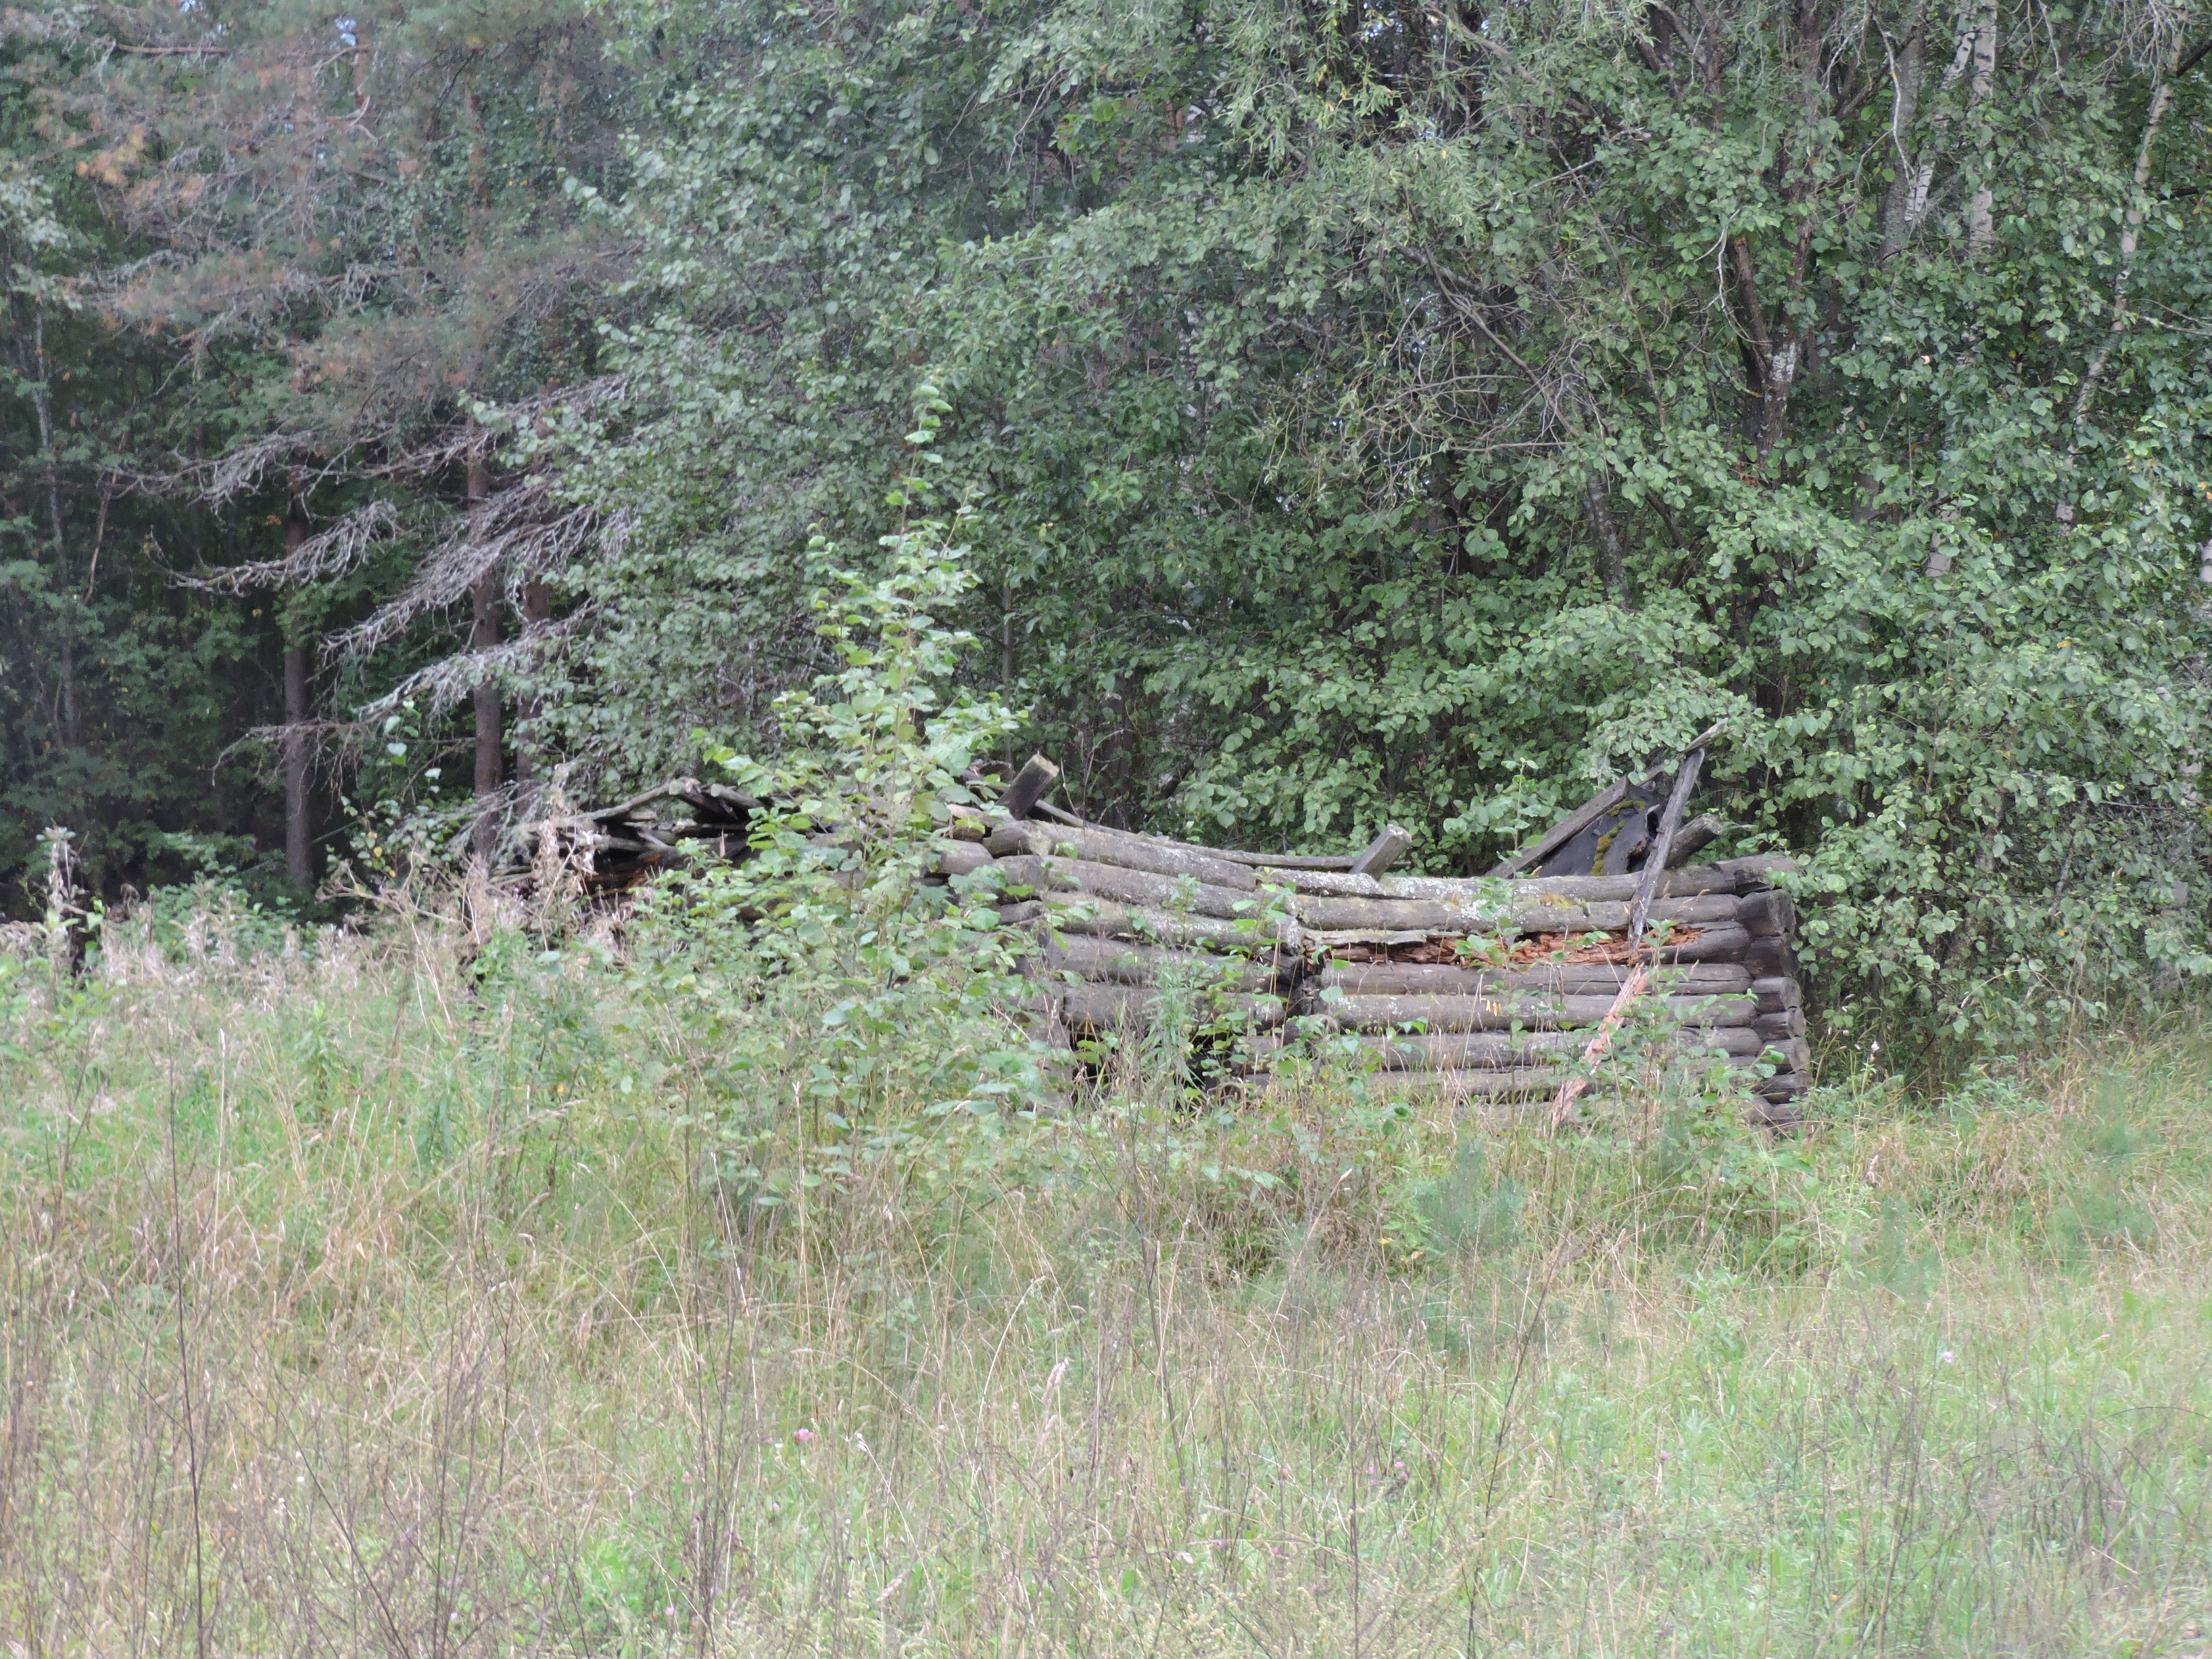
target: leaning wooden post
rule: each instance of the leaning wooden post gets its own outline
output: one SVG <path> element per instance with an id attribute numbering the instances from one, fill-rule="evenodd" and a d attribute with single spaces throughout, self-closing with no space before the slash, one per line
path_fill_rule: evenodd
<path id="1" fill-rule="evenodd" d="M 1593 1066 L 1601 1059 L 1622 1024 L 1629 1006 L 1650 983 L 1650 972 L 1641 958 L 1640 943 L 1651 907 L 1663 878 L 1677 830 L 1709 748 L 1726 726 L 1723 720 L 1699 736 L 1682 759 L 1640 876 L 1629 913 L 1627 932 L 1633 968 L 1583 1052 L 1584 1066 Z M 1572 1115 L 1577 1101 L 1588 1086 L 1588 1076 L 1577 1073 L 1563 1083 L 1554 1100 L 1549 1124 L 1555 1130 Z"/>
<path id="2" fill-rule="evenodd" d="M 1009 819 L 1026 819 L 1060 777 L 1060 769 L 1040 754 L 1033 754 L 1003 791 L 998 805 Z"/>
<path id="3" fill-rule="evenodd" d="M 1387 824 L 1375 840 L 1353 860 L 1350 866 L 1352 873 L 1367 876 L 1380 876 L 1412 847 L 1413 838 L 1410 833 L 1396 824 Z"/>

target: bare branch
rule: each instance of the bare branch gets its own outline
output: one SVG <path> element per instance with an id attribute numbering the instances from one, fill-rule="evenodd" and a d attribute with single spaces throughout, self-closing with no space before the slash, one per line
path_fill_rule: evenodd
<path id="1" fill-rule="evenodd" d="M 595 507 L 558 508 L 544 484 L 532 483 L 516 486 L 490 498 L 428 558 L 405 588 L 360 623 L 334 636 L 324 646 L 326 658 L 356 660 L 396 637 L 422 616 L 460 603 L 486 573 L 505 568 L 519 590 L 521 580 L 556 576 L 601 528 L 602 520 Z"/>
<path id="2" fill-rule="evenodd" d="M 594 611 L 587 605 L 558 620 L 530 625 L 513 638 L 484 650 L 462 653 L 418 670 L 360 711 L 362 720 L 378 720 L 411 700 L 426 702 L 428 713 L 434 715 L 468 700 L 478 685 L 535 665 L 548 648 L 572 636 Z"/>
<path id="3" fill-rule="evenodd" d="M 250 589 L 295 586 L 342 574 L 357 566 L 376 541 L 393 532 L 398 523 L 398 512 L 389 501 L 376 501 L 347 516 L 283 558 L 229 567 L 206 576 L 179 576 L 179 585 L 204 591 L 236 594 Z"/>

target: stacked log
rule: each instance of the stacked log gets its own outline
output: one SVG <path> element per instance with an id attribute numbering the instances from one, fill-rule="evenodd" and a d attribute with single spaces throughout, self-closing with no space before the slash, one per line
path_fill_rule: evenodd
<path id="1" fill-rule="evenodd" d="M 1196 1028 L 1241 1038 L 1281 1027 L 1300 974 L 1297 932 L 1282 893 L 1265 889 L 1250 862 L 1192 844 L 1094 827 L 1004 820 L 981 843 L 1001 888 L 1001 921 L 1033 928 L 1040 944 L 1030 962 L 1048 1029 L 1072 1042 L 1148 1027 L 1173 1003 Z"/>
<path id="2" fill-rule="evenodd" d="M 1170 987 L 1180 986 L 1212 1022 L 1244 1034 L 1257 1060 L 1282 1042 L 1264 1036 L 1295 1018 L 1304 1030 L 1340 1034 L 1380 1071 L 1472 1096 L 1549 1093 L 1608 1009 L 1632 967 L 1626 937 L 1636 876 L 1467 879 L 1357 874 L 1349 858 L 1273 859 L 1100 828 L 1008 819 L 994 827 L 979 849 L 1002 886 L 1001 919 L 1038 933 L 1035 970 L 1054 1027 L 1073 1040 L 1156 1018 Z M 1788 895 L 1772 884 L 1789 861 L 1761 857 L 1667 871 L 1650 914 L 1654 986 L 1648 1012 L 1674 1066 L 1728 1066 L 1747 1090 L 1773 1102 L 1790 1099 L 1806 1087 L 1810 1060 L 1791 946 L 1795 920 Z M 970 852 L 961 873 L 986 868 Z"/>
<path id="3" fill-rule="evenodd" d="M 1349 878 L 1280 871 L 1273 878 L 1294 887 L 1307 963 L 1292 1008 L 1352 1037 L 1384 1070 L 1413 1073 L 1467 1093 L 1549 1093 L 1607 1012 L 1634 965 L 1625 938 L 1637 877 L 1561 877 L 1468 881 L 1416 878 Z M 1772 884 L 1789 860 L 1759 857 L 1666 871 L 1650 914 L 1654 971 L 1649 1012 L 1674 1066 L 1692 1068 L 1719 1063 L 1739 1074 L 1746 1089 L 1770 1101 L 1790 1100 L 1808 1086 L 1810 1063 L 1792 948 L 1795 919 L 1788 895 Z"/>

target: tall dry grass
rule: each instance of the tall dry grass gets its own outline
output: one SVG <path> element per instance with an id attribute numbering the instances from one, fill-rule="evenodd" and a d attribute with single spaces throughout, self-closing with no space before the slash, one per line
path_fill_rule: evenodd
<path id="1" fill-rule="evenodd" d="M 745 1135 L 808 1168 L 781 1204 L 727 1155 L 738 1106 L 686 1003 L 575 951 L 492 972 L 458 931 L 420 916 L 363 937 L 241 951 L 215 917 L 197 939 L 111 939 L 98 981 L 79 991 L 16 976 L 4 1066 L 0 1638 L 21 1654 L 1270 1654 L 2191 1653 L 2211 1613 L 2212 1395 L 2204 1376 L 2208 1062 L 2196 1038 L 2173 1033 L 2002 1080 L 1936 1110 L 1873 1091 L 1832 1094 L 1802 1140 L 1771 1146 L 1691 1102 L 1625 1102 L 1605 1127 L 1570 1138 L 1370 1097 L 1361 1079 L 1324 1077 L 1271 1097 L 1194 1102 L 1144 1062 L 1121 1066 L 1060 1113 L 991 1125 L 938 1118 L 939 1141 L 872 1160 L 804 1104 Z"/>

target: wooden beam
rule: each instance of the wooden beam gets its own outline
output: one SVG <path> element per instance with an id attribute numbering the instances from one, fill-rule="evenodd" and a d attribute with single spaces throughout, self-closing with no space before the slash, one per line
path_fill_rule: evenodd
<path id="1" fill-rule="evenodd" d="M 1726 727 L 1724 720 L 1699 735 L 1682 759 L 1646 859 L 1629 915 L 1628 939 L 1632 945 L 1638 942 L 1662 879 L 1689 797 L 1694 788 L 1709 748 Z"/>
<path id="2" fill-rule="evenodd" d="M 1639 944 L 1653 900 L 1662 883 L 1675 834 L 1711 743 L 1723 732 L 1725 720 L 1698 736 L 1683 758 L 1664 808 L 1628 914 L 1627 939 L 1632 950 Z M 1627 1011 L 1647 985 L 1649 975 L 1638 951 L 1638 963 L 1583 1053 L 1583 1065 L 1593 1067 L 1605 1053 Z M 1554 1100 L 1550 1122 L 1554 1131 L 1574 1113 L 1576 1101 L 1587 1087 L 1588 1073 L 1573 1075 L 1562 1084 Z"/>
<path id="3" fill-rule="evenodd" d="M 1350 872 L 1356 861 L 1358 854 L 1316 855 L 1295 855 L 1206 848 L 1202 849 L 1226 860 L 1251 866 L 1287 870 L 1302 870 L 1321 872 Z"/>
<path id="4" fill-rule="evenodd" d="M 1364 876 L 1379 876 L 1410 848 L 1413 839 L 1411 833 L 1395 824 L 1389 824 L 1367 848 L 1354 858 L 1350 867 L 1350 873 Z"/>
<path id="5" fill-rule="evenodd" d="M 1668 855 L 1669 865 L 1675 867 L 1682 866 L 1706 847 L 1726 833 L 1727 823 L 1716 814 L 1707 813 L 1683 826 L 1674 839 Z"/>
<path id="6" fill-rule="evenodd" d="M 1002 793 L 998 806 L 1008 817 L 1018 819 L 1027 818 L 1060 775 L 1059 768 L 1040 754 L 1033 754 Z"/>

